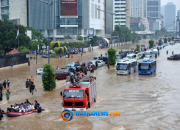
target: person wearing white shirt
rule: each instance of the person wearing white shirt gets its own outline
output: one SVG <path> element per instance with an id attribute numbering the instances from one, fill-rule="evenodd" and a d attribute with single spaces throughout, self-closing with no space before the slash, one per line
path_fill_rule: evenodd
<path id="1" fill-rule="evenodd" d="M 28 111 L 31 111 L 32 110 L 32 106 L 30 102 L 28 106 Z"/>

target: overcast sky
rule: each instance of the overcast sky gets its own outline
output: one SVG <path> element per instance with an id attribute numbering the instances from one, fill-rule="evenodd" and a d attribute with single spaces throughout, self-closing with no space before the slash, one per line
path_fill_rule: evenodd
<path id="1" fill-rule="evenodd" d="M 173 2 L 176 6 L 176 10 L 180 10 L 180 0 L 161 0 L 161 5 L 165 5 L 169 2 Z M 177 11 L 176 12 L 177 14 Z"/>

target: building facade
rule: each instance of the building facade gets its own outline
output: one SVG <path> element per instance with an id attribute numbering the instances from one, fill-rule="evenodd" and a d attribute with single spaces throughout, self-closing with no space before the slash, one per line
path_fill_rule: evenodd
<path id="1" fill-rule="evenodd" d="M 161 11 L 161 0 L 147 0 L 147 15 L 149 22 L 149 28 L 152 32 L 153 28 L 153 23 L 156 22 L 157 19 L 160 19 L 161 15 L 160 17 Z"/>
<path id="2" fill-rule="evenodd" d="M 111 34 L 114 29 L 115 25 L 123 26 L 127 26 L 130 30 L 130 0 L 106 0 L 106 14 L 105 12 L 106 18 L 106 34 Z"/>
<path id="3" fill-rule="evenodd" d="M 175 29 L 175 24 L 176 10 L 176 5 L 173 4 L 173 2 L 170 2 L 166 4 L 165 7 L 165 16 L 164 23 L 165 25 L 164 26 L 168 29 Z"/>
<path id="4" fill-rule="evenodd" d="M 1 10 L 0 8 L 1 19 L 4 19 L 6 17 L 11 21 L 17 24 L 19 24 L 32 27 L 41 32 L 45 37 L 49 37 L 49 33 L 52 40 L 59 40 L 64 39 L 65 34 L 66 35 L 70 35 L 74 40 L 79 35 L 81 35 L 86 40 L 88 39 L 89 35 L 89 30 L 92 30 L 93 35 L 101 36 L 105 34 L 105 13 L 99 10 L 105 10 L 105 0 L 61 0 L 57 2 L 55 2 L 50 6 L 38 0 L 1 0 L 0 4 Z M 55 0 L 42 0 L 46 2 L 52 3 Z M 49 27 L 50 27 L 50 31 L 48 31 Z M 50 21 L 50 25 L 49 24 Z"/>
<path id="5" fill-rule="evenodd" d="M 3 19 L 8 18 L 6 19 L 10 20 L 16 24 L 20 24 L 26 26 L 27 26 L 27 1 L 25 0 L 1 0 L 0 3 L 0 14 L 1 14 L 0 18 Z"/>
<path id="6" fill-rule="evenodd" d="M 176 26 L 177 30 L 179 30 L 179 29 L 180 25 L 179 27 L 180 23 L 179 25 L 180 15 L 180 11 L 179 9 L 177 13 Z"/>
<path id="7" fill-rule="evenodd" d="M 147 17 L 147 0 L 131 0 L 130 2 L 131 6 L 130 11 L 130 16 L 134 18 L 139 18 L 137 17 L 142 18 Z"/>
<path id="8" fill-rule="evenodd" d="M 76 4 L 77 2 L 77 8 L 76 6 L 68 8 L 67 9 L 62 6 L 62 1 L 60 2 L 54 3 L 50 8 L 50 38 L 54 40 L 59 40 L 64 39 L 65 34 L 66 35 L 70 35 L 74 40 L 78 35 L 81 35 L 86 40 L 88 39 L 89 33 L 89 29 L 93 29 L 93 31 L 94 35 L 101 36 L 105 34 L 105 20 L 104 22 L 105 17 L 104 12 L 97 10 L 98 8 L 102 10 L 104 10 L 104 0 L 73 0 Z M 28 26 L 32 27 L 43 33 L 45 37 L 48 37 L 48 30 L 47 32 L 49 16 L 48 6 L 45 4 L 39 1 L 35 0 L 28 0 Z M 76 12 L 77 10 L 77 14 L 70 14 L 74 12 L 72 10 L 74 7 Z M 64 0 L 63 2 L 69 2 L 68 0 Z M 67 12 L 63 12 L 64 8 Z M 49 0 L 50 3 L 54 0 Z M 64 6 L 68 7 L 68 4 Z"/>

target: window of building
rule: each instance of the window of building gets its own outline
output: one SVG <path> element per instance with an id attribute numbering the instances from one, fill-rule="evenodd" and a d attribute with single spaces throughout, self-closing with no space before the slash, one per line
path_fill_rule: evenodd
<path id="1" fill-rule="evenodd" d="M 1 18 L 3 21 L 6 17 L 9 21 L 9 15 L 1 15 Z"/>
<path id="2" fill-rule="evenodd" d="M 1 12 L 2 14 L 9 13 L 9 6 L 7 7 L 3 7 L 1 8 Z"/>
<path id="3" fill-rule="evenodd" d="M 95 5 L 95 17 L 97 20 L 97 5 Z"/>
<path id="4" fill-rule="evenodd" d="M 1 0 L 1 6 L 5 6 L 9 5 L 9 0 Z"/>
<path id="5" fill-rule="evenodd" d="M 95 4 L 91 3 L 91 17 L 93 20 L 94 16 L 94 5 Z"/>
<path id="6" fill-rule="evenodd" d="M 100 10 L 98 10 L 98 19 L 100 19 Z M 100 9 L 100 5 L 98 5 L 98 9 Z"/>

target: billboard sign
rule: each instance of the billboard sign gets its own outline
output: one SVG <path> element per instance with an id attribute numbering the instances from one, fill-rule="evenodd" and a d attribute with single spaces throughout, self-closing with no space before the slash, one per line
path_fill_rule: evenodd
<path id="1" fill-rule="evenodd" d="M 61 0 L 61 8 L 60 6 L 61 12 L 61 16 L 77 16 L 78 14 L 78 0 Z"/>
<path id="2" fill-rule="evenodd" d="M 94 29 L 93 28 L 89 28 L 89 38 L 92 38 L 94 33 Z"/>

